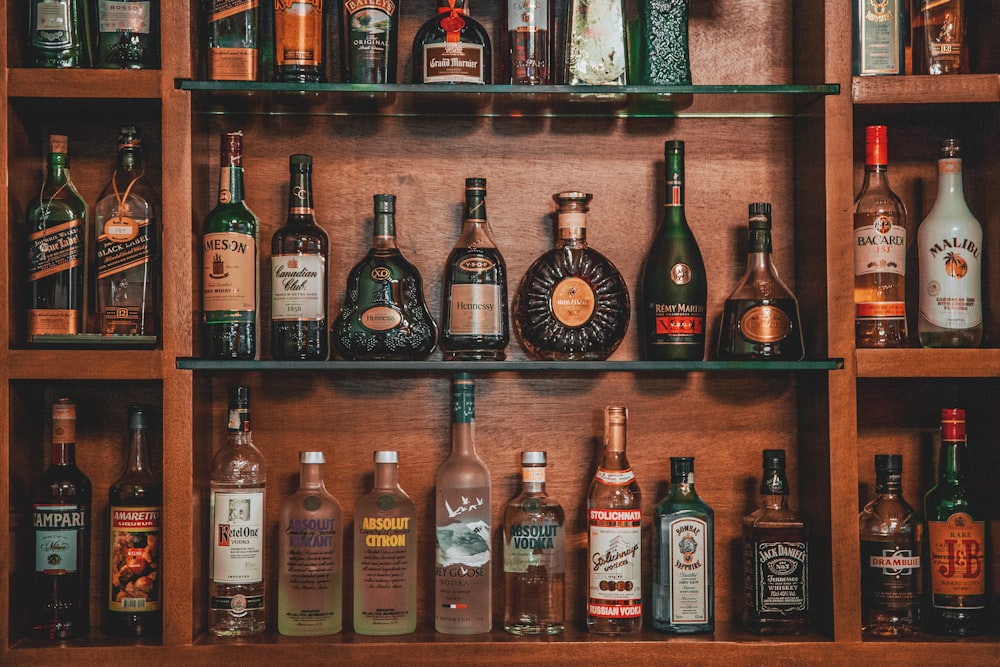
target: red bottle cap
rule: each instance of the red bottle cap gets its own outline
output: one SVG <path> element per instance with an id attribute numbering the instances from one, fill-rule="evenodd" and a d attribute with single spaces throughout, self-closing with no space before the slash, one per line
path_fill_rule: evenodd
<path id="1" fill-rule="evenodd" d="M 942 439 L 947 441 L 964 440 L 966 436 L 966 418 L 964 409 L 952 408 L 946 408 L 941 410 L 941 419 Z"/>
<path id="2" fill-rule="evenodd" d="M 873 126 L 867 126 L 865 130 L 866 142 L 866 165 L 871 166 L 883 166 L 887 165 L 887 127 L 883 125 L 877 125 Z"/>

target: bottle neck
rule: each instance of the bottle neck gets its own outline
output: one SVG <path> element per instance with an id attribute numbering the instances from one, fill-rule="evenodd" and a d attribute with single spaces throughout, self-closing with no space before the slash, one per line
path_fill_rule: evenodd
<path id="1" fill-rule="evenodd" d="M 131 147 L 121 149 L 118 154 L 118 159 L 117 166 L 119 171 L 142 171 L 142 164 L 141 153 L 139 149 L 135 147 Z"/>
<path id="2" fill-rule="evenodd" d="M 763 506 L 771 508 L 783 508 L 787 506 L 788 486 L 784 471 L 780 470 L 765 470 L 760 491 L 762 499 Z"/>
<path id="3" fill-rule="evenodd" d="M 604 450 L 602 467 L 607 470 L 625 470 L 630 467 L 626 455 L 626 427 L 624 423 L 613 421 L 605 425 Z"/>
<path id="4" fill-rule="evenodd" d="M 75 443 L 51 443 L 50 450 L 50 463 L 54 466 L 71 466 L 75 465 Z"/>
<path id="5" fill-rule="evenodd" d="M 324 487 L 323 478 L 323 468 L 322 464 L 314 463 L 301 463 L 300 468 L 299 489 L 318 489 Z"/>
<path id="6" fill-rule="evenodd" d="M 943 204 L 950 204 L 956 207 L 967 208 L 965 203 L 963 186 L 962 163 L 961 158 L 943 158 L 938 160 L 938 182 L 937 199 L 934 205 Z"/>
<path id="7" fill-rule="evenodd" d="M 147 433 L 145 429 L 139 428 L 131 430 L 127 467 L 127 472 L 147 472 L 150 468 Z"/>
<path id="8" fill-rule="evenodd" d="M 876 495 L 881 496 L 895 496 L 901 494 L 901 478 L 899 473 L 883 473 L 881 472 L 876 475 Z"/>
<path id="9" fill-rule="evenodd" d="M 678 497 L 695 496 L 694 472 L 682 474 L 671 474 L 670 495 L 676 498 Z"/>
<path id="10" fill-rule="evenodd" d="M 452 456 L 475 456 L 475 424 L 473 419 L 467 422 L 454 422 L 452 426 Z"/>
<path id="11" fill-rule="evenodd" d="M 46 182 L 46 186 L 60 186 L 65 184 L 70 180 L 69 171 L 69 160 L 67 154 L 54 153 L 49 154 L 48 167 Z"/>
<path id="12" fill-rule="evenodd" d="M 375 463 L 374 484 L 374 488 L 382 490 L 395 490 L 398 486 L 398 464 L 394 463 Z"/>
<path id="13" fill-rule="evenodd" d="M 306 171 L 291 171 L 290 178 L 288 202 L 288 223 L 299 223 L 312 222 L 314 214 L 311 180 L 311 173 Z"/>
<path id="14" fill-rule="evenodd" d="M 397 248 L 397 244 L 395 222 L 394 214 L 386 212 L 375 212 L 373 240 L 372 249 L 381 250 Z"/>
<path id="15" fill-rule="evenodd" d="M 229 411 L 228 432 L 229 443 L 239 445 L 251 443 L 251 428 L 248 408 L 244 407 L 230 407 Z"/>
<path id="16" fill-rule="evenodd" d="M 684 204 L 684 163 L 683 154 L 678 151 L 667 151 L 665 165 L 665 196 L 664 205 L 669 219 L 672 212 L 675 218 L 678 211 L 683 216 Z"/>
<path id="17" fill-rule="evenodd" d="M 233 164 L 225 164 L 221 167 L 219 200 L 219 204 L 230 204 L 242 202 L 244 197 L 244 184 L 243 169 L 241 166 Z"/>
<path id="18" fill-rule="evenodd" d="M 543 465 L 535 465 L 527 466 L 522 466 L 522 489 L 525 494 L 544 494 L 545 490 L 545 483 L 546 467 Z"/>
<path id="19" fill-rule="evenodd" d="M 960 440 L 942 440 L 939 465 L 939 475 L 941 480 L 946 481 L 956 481 L 962 479 L 964 476 L 962 465 L 962 455 L 966 447 L 966 442 L 964 438 Z"/>
<path id="20" fill-rule="evenodd" d="M 587 247 L 586 234 L 586 213 L 579 211 L 559 211 L 557 215 L 558 236 L 557 247 Z"/>

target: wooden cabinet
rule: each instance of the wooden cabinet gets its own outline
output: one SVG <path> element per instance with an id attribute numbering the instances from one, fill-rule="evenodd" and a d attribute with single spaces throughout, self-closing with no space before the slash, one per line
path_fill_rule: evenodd
<path id="1" fill-rule="evenodd" d="M 923 77 L 851 81 L 850 7 L 834 0 L 724 0 L 691 6 L 694 90 L 677 112 L 570 105 L 565 89 L 551 93 L 552 111 L 511 114 L 503 90 L 478 110 L 455 114 L 457 96 L 429 97 L 400 85 L 391 108 L 356 110 L 361 96 L 334 86 L 306 97 L 267 90 L 219 92 L 176 82 L 198 80 L 198 2 L 161 3 L 164 51 L 162 71 L 48 71 L 20 68 L 23 7 L 9 2 L 0 18 L 0 91 L 7 103 L 0 130 L 8 176 L 0 203 L 0 262 L 8 298 L 0 312 L 0 488 L 0 531 L 9 537 L 0 569 L 0 663 L 25 664 L 67 658 L 89 663 L 122 659 L 137 645 L 93 632 L 90 640 L 56 648 L 27 639 L 23 609 L 31 548 L 25 490 L 44 467 L 49 405 L 56 392 L 73 394 L 82 408 L 77 461 L 95 485 L 91 616 L 100 625 L 106 489 L 121 470 L 127 404 L 138 400 L 154 406 L 153 453 L 165 480 L 165 621 L 163 642 L 142 642 L 143 655 L 154 662 L 204 664 L 227 660 L 353 664 L 390 657 L 408 664 L 601 661 L 622 657 L 643 663 L 668 660 L 680 649 L 692 660 L 752 664 L 771 659 L 776 651 L 797 662 L 885 660 L 886 647 L 860 639 L 857 509 L 870 493 L 874 451 L 902 451 L 907 459 L 907 496 L 915 503 L 933 475 L 934 427 L 940 401 L 965 401 L 974 440 L 984 442 L 997 425 L 988 404 L 997 387 L 999 318 L 992 308 L 982 351 L 854 351 L 850 206 L 860 175 L 858 140 L 864 124 L 888 112 L 906 135 L 930 144 L 925 155 L 890 132 L 893 181 L 907 195 L 932 174 L 934 118 L 956 107 L 981 145 L 969 163 L 970 201 L 990 235 L 989 187 L 996 167 L 988 149 L 998 125 L 995 76 L 957 77 L 927 105 L 914 103 L 932 89 Z M 548 640 L 517 639 L 497 629 L 485 636 L 453 637 L 433 633 L 431 580 L 433 476 L 449 447 L 449 365 L 438 360 L 407 365 L 238 363 L 198 364 L 200 221 L 216 201 L 219 133 L 244 129 L 247 200 L 262 220 L 262 259 L 267 261 L 270 235 L 284 221 L 289 153 L 312 153 L 317 218 L 331 236 L 330 311 L 339 307 L 348 270 L 370 244 L 372 194 L 397 193 L 400 246 L 424 275 L 433 312 L 439 313 L 442 265 L 459 232 L 464 178 L 486 176 L 490 221 L 515 285 L 532 260 L 552 244 L 552 193 L 570 187 L 594 193 L 587 240 L 617 263 L 633 291 L 662 206 L 663 140 L 686 141 L 688 216 L 711 272 L 709 311 L 713 342 L 724 300 L 743 271 L 747 203 L 766 199 L 774 205 L 775 262 L 801 301 L 809 363 L 777 366 L 639 363 L 635 325 L 610 362 L 595 365 L 535 364 L 513 343 L 506 363 L 460 366 L 477 371 L 477 449 L 492 471 L 494 526 L 500 526 L 503 503 L 518 491 L 518 452 L 537 447 L 549 451 L 549 490 L 568 510 L 567 633 Z M 224 439 L 226 389 L 236 382 L 251 385 L 254 438 L 268 461 L 268 596 L 275 600 L 277 507 L 296 486 L 298 450 L 324 449 L 327 485 L 350 517 L 357 499 L 370 489 L 373 449 L 398 449 L 401 483 L 417 503 L 420 523 L 419 629 L 411 636 L 381 638 L 341 635 L 303 641 L 269 633 L 236 643 L 206 633 L 208 469 Z M 110 174 L 117 123 L 138 122 L 148 138 L 146 162 L 164 201 L 164 333 L 156 350 L 39 350 L 24 345 L 23 208 L 40 180 L 44 139 L 56 128 L 70 135 L 72 177 L 90 202 Z M 679 640 L 646 630 L 634 637 L 596 638 L 583 631 L 585 495 L 598 455 L 605 404 L 630 407 L 628 449 L 648 512 L 665 491 L 671 455 L 695 455 L 699 492 L 716 511 L 716 634 Z M 786 448 L 794 503 L 811 525 L 813 627 L 808 637 L 765 639 L 739 629 L 742 587 L 739 518 L 756 505 L 762 449 Z M 898 662 L 919 662 L 934 652 L 981 664 L 996 659 L 995 637 L 956 642 L 925 637 L 890 647 Z M 400 36 L 403 81 L 409 81 L 408 43 L 434 5 L 424 0 L 404 9 Z M 494 570 L 494 619 L 503 613 L 499 557 Z M 499 13 L 490 0 L 474 10 L 485 18 Z M 650 586 L 647 519 L 645 585 Z M 1000 294 L 992 271 L 987 296 Z"/>

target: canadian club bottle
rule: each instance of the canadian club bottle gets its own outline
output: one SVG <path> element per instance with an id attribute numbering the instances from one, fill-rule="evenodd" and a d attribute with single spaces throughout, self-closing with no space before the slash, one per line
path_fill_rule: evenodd
<path id="1" fill-rule="evenodd" d="M 397 73 L 399 9 L 397 0 L 337 0 L 340 8 L 341 62 L 344 83 L 364 83 L 377 84 L 396 83 Z"/>
<path id="2" fill-rule="evenodd" d="M 326 80 L 325 63 L 327 24 L 327 17 L 329 13 L 329 0 L 280 0 L 274 3 L 274 50 L 278 81 L 293 82 L 320 82 Z"/>
<path id="3" fill-rule="evenodd" d="M 626 456 L 627 408 L 609 405 L 604 411 L 605 422 L 604 445 L 601 461 L 589 488 L 587 499 L 588 540 L 587 545 L 587 573 L 588 595 L 586 622 L 588 631 L 603 634 L 617 634 L 637 632 L 642 628 L 641 544 L 642 517 L 640 488 Z"/>
<path id="4" fill-rule="evenodd" d="M 68 398 L 57 398 L 52 405 L 51 465 L 35 483 L 32 494 L 34 538 L 34 569 L 30 602 L 31 637 L 58 640 L 87 637 L 89 630 L 90 541 L 92 494 L 90 481 L 77 467 L 75 462 L 76 406 Z"/>
<path id="5" fill-rule="evenodd" d="M 415 36 L 412 50 L 413 78 L 415 83 L 459 83 L 492 84 L 492 48 L 489 34 L 481 24 L 466 13 L 465 0 L 437 0 L 437 16 L 424 23 Z"/>

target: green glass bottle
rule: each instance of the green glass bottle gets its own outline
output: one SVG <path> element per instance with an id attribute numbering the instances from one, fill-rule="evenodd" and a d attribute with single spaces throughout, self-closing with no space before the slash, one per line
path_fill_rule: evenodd
<path id="1" fill-rule="evenodd" d="M 396 83 L 397 65 L 399 13 L 398 2 L 391 0 L 339 0 L 341 62 L 343 82 L 379 84 Z"/>
<path id="2" fill-rule="evenodd" d="M 160 67 L 159 23 L 160 17 L 160 0 L 95 0 L 97 38 L 95 67 L 113 69 L 155 69 Z"/>
<path id="3" fill-rule="evenodd" d="M 640 45 L 638 50 L 641 54 L 640 63 L 639 82 L 648 85 L 690 85 L 692 81 L 691 76 L 688 43 L 688 10 L 689 0 L 642 0 L 640 12 L 641 36 Z"/>
<path id="4" fill-rule="evenodd" d="M 28 0 L 28 34 L 26 53 L 26 65 L 30 67 L 61 68 L 91 67 L 93 60 L 88 0 Z"/>
<path id="5" fill-rule="evenodd" d="M 259 18 L 260 10 L 257 0 L 206 0 L 207 40 L 207 79 L 212 80 L 234 80 L 253 81 L 258 78 L 259 52 L 261 44 Z"/>
<path id="6" fill-rule="evenodd" d="M 642 354 L 646 360 L 700 360 L 704 359 L 707 292 L 707 277 L 699 247 L 685 216 L 684 193 L 684 142 L 676 140 L 665 141 L 665 170 L 666 190 L 663 219 L 646 257 L 642 273 L 640 308 Z"/>

